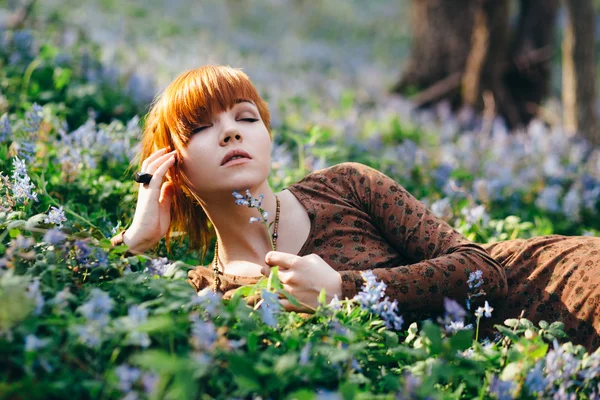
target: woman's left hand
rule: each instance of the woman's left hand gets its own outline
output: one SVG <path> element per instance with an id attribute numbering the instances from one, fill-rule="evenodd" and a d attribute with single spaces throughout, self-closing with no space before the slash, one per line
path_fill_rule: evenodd
<path id="1" fill-rule="evenodd" d="M 318 306 L 318 297 L 323 287 L 326 291 L 326 300 L 327 304 L 337 295 L 341 300 L 342 292 L 342 282 L 341 275 L 336 271 L 318 255 L 312 254 L 302 257 L 293 254 L 275 251 L 271 251 L 265 255 L 265 261 L 268 266 L 263 267 L 261 273 L 265 276 L 269 276 L 271 267 L 279 266 L 279 278 L 285 290 L 295 297 L 301 302 L 315 308 Z M 293 305 L 285 298 L 279 301 L 287 311 L 306 312 L 312 311 L 304 307 L 300 308 Z"/>

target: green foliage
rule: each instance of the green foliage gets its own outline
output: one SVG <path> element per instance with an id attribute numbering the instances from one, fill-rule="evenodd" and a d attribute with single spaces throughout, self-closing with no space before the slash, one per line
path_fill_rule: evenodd
<path id="1" fill-rule="evenodd" d="M 574 368 L 552 380 L 552 366 L 546 367 L 544 379 L 550 378 L 541 396 L 550 396 L 564 387 L 581 399 L 589 398 L 598 385 L 598 352 L 588 355 L 582 347 L 569 344 L 561 322 L 540 322 L 538 327 L 526 319 L 510 319 L 496 326 L 496 338 L 478 338 L 478 319 L 468 316 L 473 325 L 453 331 L 438 320 L 423 319 L 398 332 L 387 328 L 383 319 L 352 300 L 328 304 L 323 291 L 314 314 L 278 313 L 274 326 L 266 322 L 261 305 L 247 304 L 248 297 L 269 291 L 281 294 L 293 303 L 297 300 L 284 292 L 276 272 L 253 287 L 241 287 L 230 300 L 197 295 L 187 281 L 187 271 L 202 263 L 197 254 L 187 252 L 186 240 L 169 255 L 162 242 L 152 255 L 129 256 L 124 245 L 112 248 L 108 239 L 130 221 L 137 197 L 128 170 L 140 132 L 139 120 L 132 117 L 144 109 L 117 83 L 92 78 L 105 68 L 99 63 L 97 50 L 85 41 L 76 44 L 67 57 L 51 42 L 35 45 L 24 32 L 3 32 L 9 45 L 0 50 L 0 89 L 6 99 L 1 112 L 12 126 L 13 135 L 0 138 L 0 317 L 0 393 L 3 398 L 122 398 L 131 392 L 142 398 L 257 398 L 315 399 L 330 396 L 353 399 L 409 397 L 442 399 L 495 398 L 499 381 L 512 382 L 513 397 L 536 398 L 530 391 L 534 368 L 545 361 L 567 360 Z M 473 187 L 484 172 L 462 165 L 455 168 L 440 180 L 432 173 L 444 164 L 435 156 L 444 145 L 435 133 L 393 115 L 368 119 L 354 130 L 325 123 L 306 123 L 306 115 L 320 111 L 317 99 L 297 97 L 278 104 L 284 119 L 274 129 L 274 142 L 282 154 L 276 152 L 271 183 L 280 190 L 318 167 L 350 160 L 364 163 L 388 173 L 414 195 L 432 205 L 450 196 L 444 185 L 452 180 L 457 186 L 444 218 L 472 241 L 489 242 L 556 233 L 599 233 L 598 218 L 597 207 L 582 211 L 581 220 L 566 220 L 561 213 L 540 208 L 534 200 L 547 183 L 541 179 L 534 186 L 517 188 L 509 195 L 473 197 Z M 18 199 L 14 192 L 14 163 L 26 140 L 35 140 L 35 155 L 26 167 L 38 199 Z M 346 119 L 360 106 L 360 95 L 348 89 L 328 117 Z M 26 114 L 34 102 L 43 105 L 43 118 L 33 135 L 27 131 Z M 65 214 L 64 226 L 47 220 L 59 206 Z M 380 152 L 366 151 L 365 143 L 373 141 Z M 59 239 L 48 236 L 57 228 L 65 236 Z M 103 1 L 103 8 L 118 7 L 117 2 Z M 170 33 L 178 28 L 166 25 L 161 28 Z M 417 152 L 426 161 L 410 160 Z M 144 13 L 143 9 L 132 7 L 130 13 Z"/>

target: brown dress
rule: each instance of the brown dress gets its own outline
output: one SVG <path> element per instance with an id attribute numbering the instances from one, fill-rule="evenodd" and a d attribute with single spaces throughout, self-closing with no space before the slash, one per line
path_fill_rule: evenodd
<path id="1" fill-rule="evenodd" d="M 343 163 L 311 174 L 288 188 L 307 210 L 311 223 L 310 235 L 297 255 L 317 254 L 342 276 L 342 297 L 351 299 L 359 292 L 363 284 L 361 271 L 370 270 L 387 285 L 386 294 L 389 298 L 398 300 L 400 312 L 407 323 L 443 314 L 443 298 L 449 297 L 464 305 L 468 291 L 467 282 L 470 272 L 482 270 L 483 282 L 481 288 L 488 294 L 475 300 L 472 307 L 480 306 L 486 299 L 495 309 L 493 315 L 504 318 L 519 316 L 521 304 L 529 304 L 530 309 L 540 313 L 539 306 L 543 306 L 545 297 L 535 292 L 536 286 L 529 283 L 529 293 L 522 289 L 532 278 L 543 295 L 547 283 L 537 275 L 555 276 L 556 271 L 542 272 L 555 267 L 556 258 L 571 253 L 585 244 L 586 248 L 576 258 L 580 261 L 586 252 L 584 264 L 591 260 L 600 274 L 600 256 L 592 254 L 592 247 L 600 250 L 600 238 L 563 238 L 558 236 L 505 242 L 487 246 L 489 253 L 481 246 L 471 242 L 444 221 L 438 218 L 400 185 L 382 173 L 358 163 Z M 255 283 L 260 277 L 242 277 L 225 274 L 222 278 L 221 290 L 227 298 L 239 286 Z M 189 273 L 189 281 L 198 291 L 210 286 L 213 281 L 211 268 L 199 267 Z M 541 247 L 551 249 L 544 256 L 532 257 L 526 255 Z M 569 278 L 558 276 L 552 279 L 554 290 Z M 596 313 L 593 309 L 587 313 L 592 324 Z M 590 283 L 586 280 L 585 293 L 592 293 Z M 560 290 L 560 295 L 570 296 L 571 291 Z M 600 317 L 595 325 L 600 331 Z M 530 318 L 536 320 L 537 314 Z"/>

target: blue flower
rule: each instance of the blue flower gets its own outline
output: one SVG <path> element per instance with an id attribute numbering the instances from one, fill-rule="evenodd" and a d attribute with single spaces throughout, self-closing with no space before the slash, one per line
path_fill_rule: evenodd
<path id="1" fill-rule="evenodd" d="M 172 265 L 166 257 L 163 257 L 150 260 L 148 264 L 144 270 L 144 272 L 148 273 L 152 275 L 164 276 L 169 267 Z"/>
<path id="2" fill-rule="evenodd" d="M 535 367 L 528 371 L 525 381 L 527 387 L 530 395 L 534 396 L 543 394 L 546 388 L 548 383 L 543 373 L 543 361 L 538 361 L 535 366 Z"/>
<path id="3" fill-rule="evenodd" d="M 380 316 L 384 321 L 388 329 L 400 330 L 403 323 L 403 318 L 397 314 L 397 300 L 390 302 L 387 296 L 384 300 L 380 300 L 385 296 L 386 285 L 383 281 L 377 281 L 376 275 L 371 270 L 361 273 L 365 283 L 360 292 L 354 296 L 353 300 L 358 301 L 361 307 L 366 310 Z"/>
<path id="4" fill-rule="evenodd" d="M 277 327 L 277 322 L 276 318 L 281 310 L 282 307 L 278 300 L 278 294 L 274 292 L 269 291 L 265 289 L 261 289 L 261 296 L 262 302 L 259 307 L 261 314 L 261 318 L 264 323 L 269 326 L 273 327 Z"/>
<path id="5" fill-rule="evenodd" d="M 60 227 L 64 221 L 65 222 L 67 220 L 62 206 L 58 208 L 52 206 L 50 211 L 44 221 L 46 223 L 51 223 L 56 225 Z"/>
<path id="6" fill-rule="evenodd" d="M 113 301 L 107 293 L 94 287 L 91 292 L 89 299 L 84 304 L 79 307 L 79 310 L 84 317 L 89 321 L 94 321 L 99 323 L 104 326 L 108 323 L 109 314 L 113 306 Z"/>
<path id="7" fill-rule="evenodd" d="M 16 156 L 13 160 L 13 171 L 12 194 L 13 198 L 21 203 L 28 199 L 37 201 L 37 193 L 33 192 L 35 186 L 31 183 L 31 179 L 28 175 L 25 161 L 21 160 Z"/>
<path id="8" fill-rule="evenodd" d="M 43 108 L 35 102 L 31 109 L 25 113 L 25 126 L 24 130 L 35 135 L 36 136 L 40 129 L 41 123 L 43 119 Z"/>
<path id="9" fill-rule="evenodd" d="M 27 297 L 34 300 L 35 304 L 35 308 L 34 313 L 36 315 L 40 315 L 43 309 L 45 303 L 44 299 L 40 290 L 40 278 L 36 277 L 28 286 Z"/>
<path id="10" fill-rule="evenodd" d="M 54 245 L 58 245 L 64 241 L 66 237 L 66 236 L 60 229 L 54 228 L 49 230 L 44 234 L 43 241 L 49 244 Z"/>
<path id="11" fill-rule="evenodd" d="M 310 352 L 312 345 L 311 343 L 308 343 L 301 349 L 299 357 L 299 365 L 304 365 L 308 364 L 310 355 Z"/>
<path id="12" fill-rule="evenodd" d="M 81 240 L 78 240 L 74 242 L 75 252 L 75 257 L 78 262 L 83 263 L 87 262 L 88 258 L 92 253 L 92 250 L 87 243 Z"/>
<path id="13" fill-rule="evenodd" d="M 515 383 L 511 381 L 506 381 L 500 380 L 497 376 L 493 376 L 492 380 L 490 384 L 490 393 L 496 396 L 497 400 L 509 400 L 514 398 L 512 394 L 515 386 Z"/>
<path id="14" fill-rule="evenodd" d="M 8 115 L 5 115 L 0 122 L 0 143 L 7 141 L 8 139 L 12 137 L 12 130 L 8 117 Z"/>
<path id="15" fill-rule="evenodd" d="M 211 350 L 218 337 L 215 325 L 211 322 L 201 320 L 197 314 L 194 314 L 189 317 L 192 322 L 191 331 L 191 337 L 190 339 L 195 349 L 201 351 L 206 351 Z"/>
<path id="16" fill-rule="evenodd" d="M 482 275 L 482 271 L 481 270 L 477 270 L 477 271 L 470 273 L 467 283 L 468 284 L 470 289 L 475 289 L 482 285 L 483 283 Z"/>
<path id="17" fill-rule="evenodd" d="M 466 317 L 467 313 L 465 309 L 457 302 L 444 296 L 445 317 L 451 321 L 462 321 Z"/>
<path id="18" fill-rule="evenodd" d="M 50 342 L 50 338 L 40 339 L 36 336 L 32 334 L 30 334 L 26 336 L 25 341 L 25 351 L 30 352 L 34 352 L 44 347 Z"/>
<path id="19" fill-rule="evenodd" d="M 137 368 L 126 365 L 121 365 L 115 369 L 116 374 L 119 380 L 119 387 L 122 392 L 127 393 L 131 391 L 135 383 L 140 379 L 141 371 Z"/>
<path id="20" fill-rule="evenodd" d="M 472 324 L 465 325 L 464 321 L 451 321 L 450 323 L 444 326 L 444 328 L 447 332 L 451 333 L 455 333 L 462 330 L 472 329 Z"/>

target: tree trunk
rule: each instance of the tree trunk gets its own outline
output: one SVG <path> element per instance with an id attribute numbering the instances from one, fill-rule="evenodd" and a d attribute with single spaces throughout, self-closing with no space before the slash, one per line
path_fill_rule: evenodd
<path id="1" fill-rule="evenodd" d="M 427 106 L 443 99 L 449 99 L 454 108 L 466 105 L 481 111 L 484 107 L 484 97 L 492 97 L 495 111 L 506 119 L 510 127 L 516 127 L 527 123 L 537 113 L 538 105 L 549 93 L 551 46 L 555 20 L 559 0 L 520 0 L 519 22 L 512 42 L 509 30 L 510 0 L 412 0 L 414 42 L 411 57 L 400 80 L 392 90 L 397 93 L 411 93 L 417 90 L 424 90 L 413 98 L 417 106 Z"/>
<path id="2" fill-rule="evenodd" d="M 598 130 L 596 114 L 595 81 L 596 64 L 595 57 L 595 12 L 592 0 L 567 0 L 568 20 L 564 35 L 563 49 L 564 53 L 563 61 L 563 96 L 565 129 L 572 132 L 577 131 L 589 140 L 592 145 L 596 146 L 600 145 L 600 134 Z"/>
<path id="3" fill-rule="evenodd" d="M 446 98 L 459 99 L 458 83 L 465 66 L 467 57 L 470 51 L 471 33 L 475 11 L 478 6 L 478 0 L 413 0 L 411 6 L 411 22 L 413 34 L 413 40 L 411 56 L 398 83 L 393 87 L 392 91 L 397 93 L 418 91 L 428 88 L 445 79 L 451 80 L 450 84 L 442 85 L 441 90 L 446 92 Z M 425 100 L 423 105 L 427 105 L 429 101 Z"/>
<path id="4" fill-rule="evenodd" d="M 552 50 L 552 41 L 555 29 L 555 23 L 559 5 L 559 0 L 521 0 L 518 26 L 514 40 L 512 44 L 509 64 L 504 79 L 504 83 L 513 99 L 514 105 L 518 111 L 520 124 L 527 124 L 537 113 L 538 106 L 550 93 L 551 64 Z"/>

